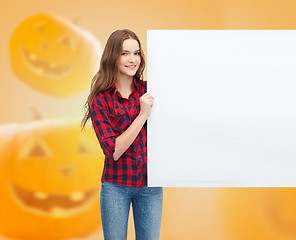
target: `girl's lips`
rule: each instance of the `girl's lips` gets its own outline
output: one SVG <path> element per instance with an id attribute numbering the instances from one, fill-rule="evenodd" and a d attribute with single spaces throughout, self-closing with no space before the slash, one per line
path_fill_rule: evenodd
<path id="1" fill-rule="evenodd" d="M 130 65 L 125 67 L 132 69 L 136 67 L 136 65 Z"/>

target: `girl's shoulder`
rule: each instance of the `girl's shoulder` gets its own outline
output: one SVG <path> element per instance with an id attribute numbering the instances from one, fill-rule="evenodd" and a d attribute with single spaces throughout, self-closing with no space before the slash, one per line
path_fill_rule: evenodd
<path id="1" fill-rule="evenodd" d="M 107 92 L 105 91 L 101 91 L 97 93 L 94 98 L 93 101 L 96 101 L 101 100 L 101 101 L 105 99 L 107 95 Z"/>
<path id="2" fill-rule="evenodd" d="M 99 106 L 106 107 L 110 104 L 107 103 L 111 101 L 110 98 L 111 96 L 108 90 L 104 90 L 99 92 L 95 95 L 95 96 L 92 102 L 93 105 L 97 105 Z"/>
<path id="3" fill-rule="evenodd" d="M 147 87 L 147 81 L 145 80 L 143 80 L 141 81 L 143 86 Z"/>

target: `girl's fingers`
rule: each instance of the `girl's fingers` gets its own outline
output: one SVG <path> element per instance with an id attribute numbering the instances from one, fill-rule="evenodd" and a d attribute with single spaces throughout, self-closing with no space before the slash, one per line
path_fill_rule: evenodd
<path id="1" fill-rule="evenodd" d="M 145 97 L 148 99 L 154 99 L 154 96 L 153 98 L 150 94 L 150 96 Z"/>
<path id="2" fill-rule="evenodd" d="M 150 93 L 146 92 L 146 93 L 142 95 L 142 97 L 147 98 L 153 98 L 154 99 L 152 95 Z"/>
<path id="3" fill-rule="evenodd" d="M 142 97 L 144 98 L 150 94 L 147 92 L 143 94 Z"/>
<path id="4" fill-rule="evenodd" d="M 154 98 L 144 98 L 146 99 L 142 99 L 145 101 L 154 101 Z"/>
<path id="5" fill-rule="evenodd" d="M 144 98 L 142 99 L 141 100 L 141 101 L 146 102 L 153 102 L 155 100 L 152 98 L 145 98 L 147 99 Z"/>
<path id="6" fill-rule="evenodd" d="M 146 100 L 146 102 L 151 103 L 155 102 L 151 99 L 147 99 L 149 100 Z"/>
<path id="7" fill-rule="evenodd" d="M 140 98 L 144 105 L 146 105 L 150 107 L 151 108 L 153 106 L 154 98 L 150 93 L 147 92 L 140 97 L 142 98 Z"/>

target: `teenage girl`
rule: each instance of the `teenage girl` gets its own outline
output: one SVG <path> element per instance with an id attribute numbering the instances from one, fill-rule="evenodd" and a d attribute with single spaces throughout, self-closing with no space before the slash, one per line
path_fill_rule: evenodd
<path id="1" fill-rule="evenodd" d="M 147 187 L 147 120 L 150 114 L 154 99 L 147 91 L 147 85 L 143 78 L 143 73 L 145 66 L 144 53 L 137 35 L 131 31 L 126 29 L 113 32 L 108 39 L 101 58 L 99 71 L 92 79 L 91 90 L 85 105 L 86 113 L 82 121 L 83 128 L 90 117 L 105 157 L 100 198 L 101 216 L 105 240 L 126 240 L 130 205 L 132 205 L 136 235 L 136 240 L 159 240 L 162 211 L 163 193 L 162 187 Z"/>

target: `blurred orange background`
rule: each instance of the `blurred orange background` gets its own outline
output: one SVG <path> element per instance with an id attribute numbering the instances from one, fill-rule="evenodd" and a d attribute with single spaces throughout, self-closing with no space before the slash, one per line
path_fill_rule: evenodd
<path id="1" fill-rule="evenodd" d="M 2 71 L 0 85 L 0 239 L 38 240 L 79 239 L 90 240 L 103 238 L 101 227 L 98 197 L 103 158 L 98 142 L 90 129 L 83 133 L 79 132 L 79 122 L 83 115 L 83 106 L 88 95 L 91 76 L 96 72 L 101 52 L 109 35 L 116 29 L 129 28 L 138 34 L 146 53 L 146 29 L 296 29 L 296 2 L 292 0 L 214 0 L 152 1 L 84 0 L 71 1 L 66 0 L 39 1 L 35 0 L 1 1 L 0 13 L 1 38 L 0 49 L 0 62 Z M 225 240 L 288 240 L 296 239 L 296 192 L 294 188 L 165 188 L 164 193 L 164 203 L 161 239 L 165 240 L 186 239 Z M 134 239 L 134 231 L 131 215 L 129 224 L 128 239 Z M 185 51 L 191 54 L 184 38 L 184 45 L 176 47 L 173 51 Z M 43 14 L 39 18 L 27 20 L 38 14 Z"/>

